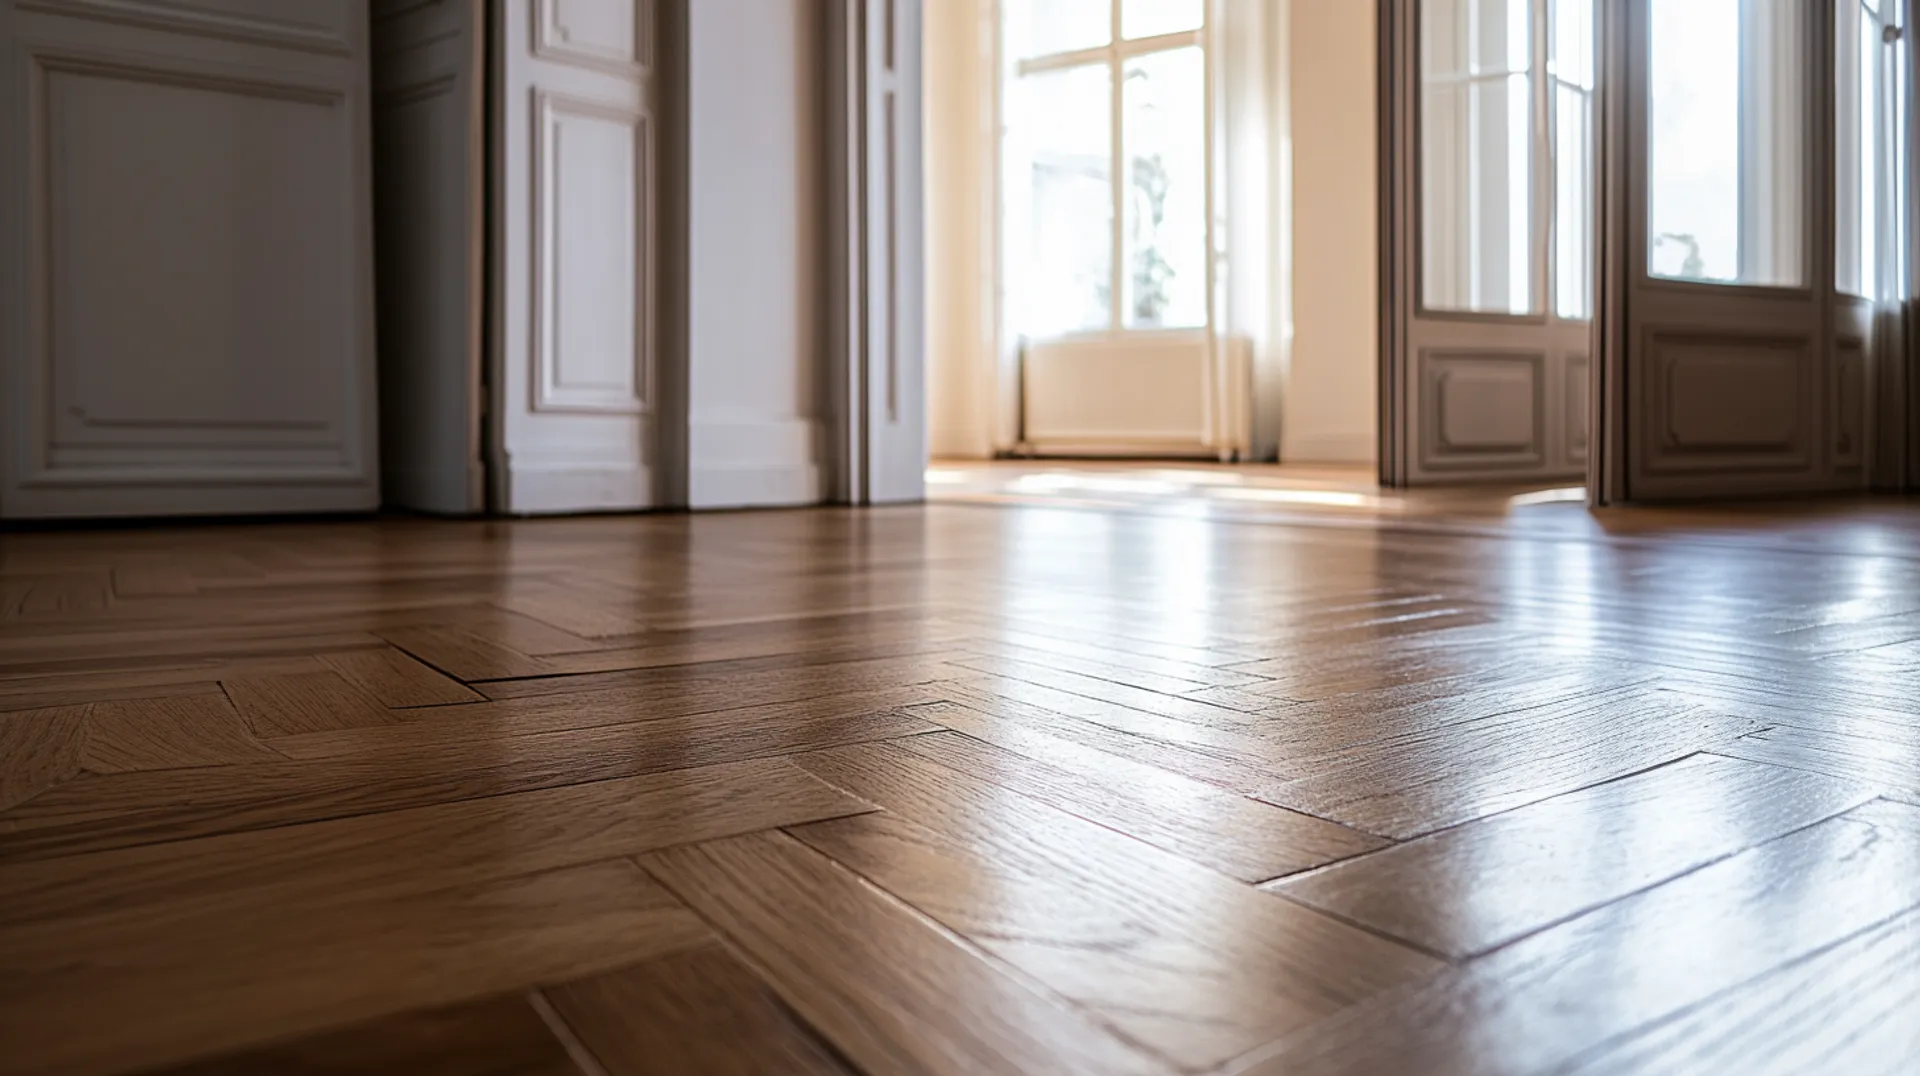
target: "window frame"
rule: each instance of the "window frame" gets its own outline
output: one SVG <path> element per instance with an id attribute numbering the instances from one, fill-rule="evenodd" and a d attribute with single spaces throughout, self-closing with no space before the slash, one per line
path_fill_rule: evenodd
<path id="1" fill-rule="evenodd" d="M 1213 333 L 1215 326 L 1215 143 L 1213 127 L 1215 108 L 1215 56 L 1210 39 L 1214 4 L 1203 2 L 1201 24 L 1192 29 L 1128 39 L 1122 35 L 1124 0 L 1109 0 L 1109 37 L 1105 44 L 1014 59 L 1002 67 L 997 95 L 1004 99 L 1011 84 L 1032 75 L 1097 66 L 1106 67 L 1110 84 L 1108 108 L 1111 228 L 1109 238 L 1109 295 L 1107 326 L 1047 335 L 1046 340 L 1070 340 L 1126 334 Z M 1203 64 L 1203 122 L 1205 126 L 1205 245 L 1204 318 L 1198 325 L 1128 326 L 1125 297 L 1128 293 L 1126 247 L 1128 184 L 1125 136 L 1125 67 L 1131 59 L 1188 48 L 1198 48 Z M 998 35 L 1005 48 L 1006 23 L 1004 5 L 1019 0 L 1001 0 Z M 1005 236 L 1008 224 L 1004 199 L 1000 199 L 996 228 Z M 997 183 L 1007 182 L 1005 169 L 998 169 Z M 1001 138 L 1005 139 L 1004 117 Z"/>
<path id="2" fill-rule="evenodd" d="M 1429 4 L 1418 3 L 1413 47 L 1415 106 L 1412 185 L 1414 190 L 1414 306 L 1419 318 L 1458 321 L 1495 320 L 1519 324 L 1585 323 L 1592 319 L 1591 299 L 1584 316 L 1572 317 L 1561 314 L 1559 265 L 1562 237 L 1559 197 L 1563 163 L 1559 157 L 1560 116 L 1557 105 L 1561 92 L 1576 93 L 1584 109 L 1590 166 L 1597 151 L 1597 4 L 1590 8 L 1596 21 L 1586 38 L 1596 51 L 1587 71 L 1592 84 L 1584 85 L 1563 76 L 1563 65 L 1552 62 L 1559 5 L 1553 0 L 1527 0 L 1527 69 L 1515 70 L 1510 66 L 1479 71 L 1439 75 L 1428 72 L 1423 62 Z M 1429 88 L 1444 85 L 1475 86 L 1524 77 L 1529 159 L 1527 256 L 1524 263 L 1529 309 L 1520 312 L 1476 308 L 1470 305 L 1440 305 L 1429 286 L 1425 106 Z M 1589 262 L 1598 249 L 1594 234 L 1597 192 L 1591 166 L 1583 177 Z M 1462 222 L 1461 229 L 1467 242 L 1474 242 L 1472 222 Z M 1585 280 L 1589 294 L 1597 266 L 1590 263 Z M 1469 20 L 1472 0 L 1455 0 Z M 1469 132 L 1462 131 L 1467 147 L 1474 145 Z"/>

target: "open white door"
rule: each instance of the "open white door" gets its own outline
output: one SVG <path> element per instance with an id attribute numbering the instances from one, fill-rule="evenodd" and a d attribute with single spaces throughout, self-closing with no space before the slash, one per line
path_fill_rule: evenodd
<path id="1" fill-rule="evenodd" d="M 1886 112 L 1905 98 L 1899 4 L 1867 0 L 1632 0 L 1609 7 L 1606 34 L 1609 75 L 1609 187 L 1620 195 L 1608 206 L 1603 351 L 1606 450 L 1597 493 L 1603 502 L 1852 489 L 1866 485 L 1872 438 L 1868 393 L 1876 360 L 1876 309 L 1903 289 L 1903 213 L 1892 214 L 1896 154 L 1883 142 L 1895 128 Z"/>
<path id="2" fill-rule="evenodd" d="M 491 298 L 489 471 L 493 509 L 511 514 L 639 509 L 655 504 L 657 378 L 654 270 L 658 258 L 655 195 L 658 164 L 654 98 L 654 3 L 650 0 L 492 0 Z"/>
<path id="3" fill-rule="evenodd" d="M 357 0 L 226 0 L 220 3 L 35 2 L 0 0 L 0 515 L 18 518 L 350 511 L 377 507 L 367 5 Z"/>
<path id="4" fill-rule="evenodd" d="M 1383 481 L 1396 485 L 1578 478 L 1586 471 L 1593 273 L 1592 157 L 1595 68 L 1593 0 L 1392 0 L 1383 40 L 1386 175 L 1383 239 Z"/>

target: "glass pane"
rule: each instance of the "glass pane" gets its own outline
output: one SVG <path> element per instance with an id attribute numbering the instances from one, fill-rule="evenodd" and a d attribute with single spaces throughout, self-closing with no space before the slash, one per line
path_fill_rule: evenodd
<path id="1" fill-rule="evenodd" d="M 1125 38 L 1134 39 L 1197 29 L 1203 25 L 1205 8 L 1204 0 L 1122 0 L 1122 33 Z"/>
<path id="2" fill-rule="evenodd" d="M 1649 273 L 1662 277 L 1724 283 L 1794 286 L 1804 283 L 1804 205 L 1803 0 L 1650 0 Z"/>
<path id="3" fill-rule="evenodd" d="M 1549 61 L 1553 87 L 1554 253 L 1554 309 L 1559 318 L 1583 321 L 1591 317 L 1593 250 L 1593 75 L 1595 64 L 1594 13 L 1592 0 L 1551 0 L 1549 12 L 1551 25 Z"/>
<path id="4" fill-rule="evenodd" d="M 1560 319 L 1585 320 L 1591 317 L 1593 248 L 1592 243 L 1592 147 L 1591 93 L 1561 84 L 1555 88 L 1555 171 L 1554 240 L 1555 312 Z"/>
<path id="5" fill-rule="evenodd" d="M 1882 39 L 1883 27 L 1871 5 L 1855 0 L 1844 0 L 1836 5 L 1836 285 L 1843 292 L 1870 297 L 1876 296 L 1881 225 L 1878 212 L 1878 182 L 1881 168 L 1882 112 L 1879 78 L 1883 67 L 1882 50 L 1890 48 Z"/>
<path id="6" fill-rule="evenodd" d="M 1190 327 L 1207 323 L 1206 278 L 1207 168 L 1205 132 L 1205 60 L 1201 48 L 1189 47 L 1142 55 L 1125 63 L 1123 79 L 1123 146 L 1126 153 L 1124 323 L 1129 328 Z"/>
<path id="7" fill-rule="evenodd" d="M 1011 81 L 1007 113 L 1007 252 L 1011 263 L 1009 297 L 1017 331 L 1036 338 L 1111 327 L 1113 226 L 1110 68 L 1099 64 L 1034 74 Z"/>
<path id="8" fill-rule="evenodd" d="M 1111 41 L 1112 8 L 1110 0 L 1005 0 L 1003 8 L 1004 34 L 1008 55 L 1016 60 L 1107 45 Z"/>
<path id="9" fill-rule="evenodd" d="M 1429 309 L 1518 314 L 1536 313 L 1533 214 L 1534 174 L 1530 4 L 1527 0 L 1422 0 L 1421 152 L 1423 305 Z"/>
<path id="10" fill-rule="evenodd" d="M 1462 6 L 1467 22 L 1465 37 L 1471 44 L 1470 72 L 1477 75 L 1501 75 L 1530 71 L 1532 61 L 1531 19 L 1532 0 L 1466 0 Z"/>
<path id="11" fill-rule="evenodd" d="M 1594 89 L 1594 73 L 1597 59 L 1593 0 L 1551 0 L 1550 11 L 1551 33 L 1549 63 L 1551 75 L 1558 81 L 1584 89 Z"/>

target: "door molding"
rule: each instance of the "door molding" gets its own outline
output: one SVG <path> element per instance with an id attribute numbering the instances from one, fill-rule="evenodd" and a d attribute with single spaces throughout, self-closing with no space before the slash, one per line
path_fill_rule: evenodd
<path id="1" fill-rule="evenodd" d="M 921 69 L 922 0 L 833 0 L 828 4 L 827 177 L 827 359 L 820 374 L 828 442 L 828 497 L 836 503 L 864 504 L 922 500 L 926 460 Z"/>

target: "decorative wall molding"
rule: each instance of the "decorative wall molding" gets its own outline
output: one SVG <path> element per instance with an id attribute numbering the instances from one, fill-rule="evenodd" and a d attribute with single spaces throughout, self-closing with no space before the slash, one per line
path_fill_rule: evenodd
<path id="1" fill-rule="evenodd" d="M 340 56 L 352 56 L 354 48 L 355 4 L 350 0 L 288 0 L 275 6 L 307 13 L 332 15 L 325 21 L 265 16 L 245 9 L 262 5 L 202 2 L 192 3 L 181 0 L 12 0 L 17 9 L 179 33 Z"/>
<path id="2" fill-rule="evenodd" d="M 577 411 L 644 414 L 654 396 L 653 208 L 654 128 L 646 112 L 534 89 L 533 292 L 534 343 L 531 404 L 535 411 Z M 573 167 L 568 164 L 574 146 L 597 148 L 601 152 Z M 613 139 L 612 144 L 593 147 L 593 139 Z M 582 305 L 576 313 L 568 313 L 575 300 Z"/>
<path id="3" fill-rule="evenodd" d="M 101 258 L 100 238 L 71 230 L 90 221 L 89 208 L 117 200 L 108 184 L 145 182 L 116 168 L 82 175 L 86 160 L 62 139 L 91 139 L 96 147 L 122 143 L 96 101 L 93 114 L 79 113 L 61 89 L 61 78 L 189 91 L 326 111 L 324 155 L 340 161 L 336 180 L 350 187 L 354 174 L 354 115 L 343 87 L 238 77 L 184 66 L 192 61 L 44 47 L 22 57 L 28 69 L 30 111 L 24 156 L 27 238 L 33 268 L 25 380 L 17 381 L 28 401 L 15 445 L 27 451 L 12 467 L 22 489 L 113 490 L 109 500 L 64 502 L 58 514 L 129 514 L 121 507 L 144 502 L 132 489 L 185 490 L 175 508 L 159 497 L 152 512 L 200 511 L 228 503 L 223 494 L 201 503 L 192 491 L 217 487 L 365 487 L 374 463 L 361 450 L 363 424 L 372 420 L 355 412 L 363 396 L 353 267 L 359 247 L 348 229 L 331 252 L 342 272 L 338 329 L 342 333 L 339 378 L 330 413 L 300 413 L 304 400 L 279 414 L 261 414 L 259 400 L 152 401 L 139 388 L 139 376 L 165 376 L 115 348 L 112 334 L 88 341 L 76 325 L 123 324 L 126 318 L 176 319 L 178 309 L 163 303 L 102 311 L 96 299 L 69 296 L 62 267 L 88 251 Z M 166 257 L 168 249 L 133 246 L 115 258 Z M 204 121 L 215 126 L 234 121 L 213 98 Z M 107 366 L 83 364 L 81 356 L 58 350 L 88 348 Z M 355 218 L 350 199 L 337 205 L 344 222 Z M 286 188 L 294 202 L 323 192 Z M 176 162 L 192 162 L 193 145 L 187 144 Z M 227 252 L 212 247 L 200 256 L 217 259 Z M 325 289 L 330 282 L 319 276 L 311 286 Z M 104 400 L 94 395 L 102 386 L 112 390 Z M 280 193 L 255 190 L 254 199 Z"/>
<path id="4" fill-rule="evenodd" d="M 539 58 L 553 62 L 604 69 L 630 76 L 642 76 L 653 67 L 653 0 L 585 0 L 585 6 L 604 20 L 611 18 L 612 26 L 584 25 L 583 0 L 532 0 L 533 53 Z"/>

